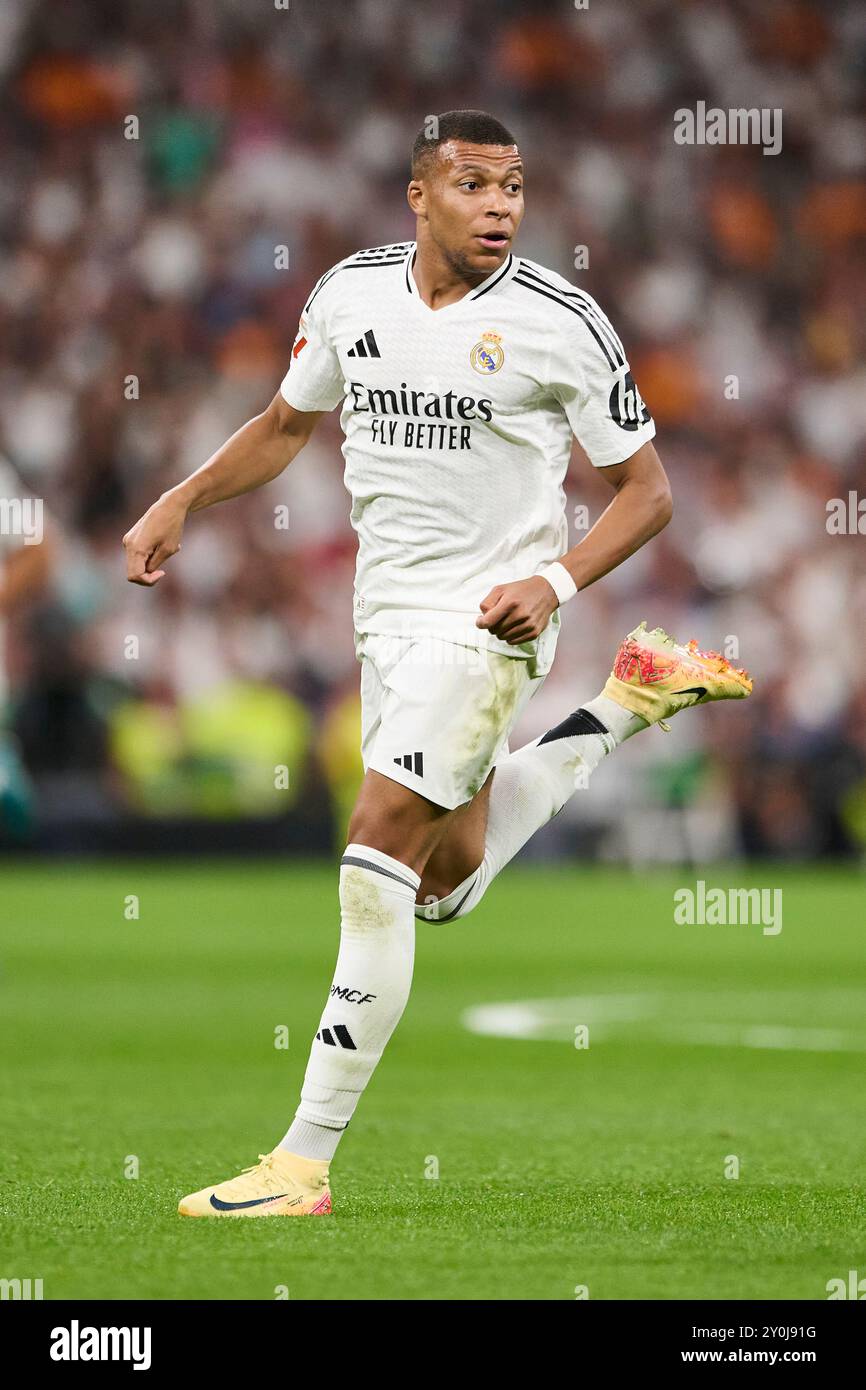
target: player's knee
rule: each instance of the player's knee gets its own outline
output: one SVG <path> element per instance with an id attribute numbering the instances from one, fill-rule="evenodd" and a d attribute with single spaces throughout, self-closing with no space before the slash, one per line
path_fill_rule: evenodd
<path id="1" fill-rule="evenodd" d="M 406 865 L 418 874 L 423 873 L 431 848 L 428 837 L 407 827 L 405 819 L 391 811 L 374 811 L 358 811 L 351 817 L 348 829 L 348 842 L 367 846 L 388 855 Z"/>
<path id="2" fill-rule="evenodd" d="M 378 813 L 374 815 L 366 814 L 351 818 L 348 830 L 348 842 L 366 845 L 406 862 L 406 837 L 400 835 L 398 822 L 395 818 Z"/>
<path id="3" fill-rule="evenodd" d="M 348 828 L 349 843 L 364 844 L 381 851 L 409 866 L 418 874 L 422 874 L 442 834 L 442 827 L 439 819 L 421 799 L 401 787 L 402 795 L 380 795 L 362 794 L 351 815 Z"/>

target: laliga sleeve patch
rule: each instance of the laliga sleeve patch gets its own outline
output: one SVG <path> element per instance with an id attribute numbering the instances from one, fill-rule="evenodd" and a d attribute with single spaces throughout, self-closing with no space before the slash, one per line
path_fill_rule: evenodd
<path id="1" fill-rule="evenodd" d="M 298 330 L 292 349 L 292 360 L 296 359 L 307 343 L 307 326 L 302 316 L 299 321 Z"/>

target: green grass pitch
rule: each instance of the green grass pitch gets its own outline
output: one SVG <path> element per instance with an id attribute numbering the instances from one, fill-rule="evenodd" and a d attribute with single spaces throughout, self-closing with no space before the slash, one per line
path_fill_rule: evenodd
<path id="1" fill-rule="evenodd" d="M 337 874 L 328 865 L 139 863 L 2 867 L 3 1166 L 0 1181 L 0 1277 L 43 1278 L 44 1298 L 273 1299 L 285 1287 L 291 1299 L 573 1299 L 582 1285 L 591 1299 L 825 1299 L 827 1280 L 866 1270 L 866 1086 L 866 968 L 862 877 L 855 871 L 802 871 L 769 867 L 636 876 L 626 871 L 516 865 L 505 871 L 472 917 L 451 925 L 420 924 L 413 997 L 332 1167 L 335 1215 L 317 1220 L 183 1220 L 174 1210 L 182 1193 L 229 1176 L 276 1144 L 294 1110 L 307 1054 L 331 977 L 338 939 Z M 783 930 L 770 937 L 757 926 L 676 926 L 672 893 L 698 876 L 710 883 L 783 888 Z M 464 1014 L 476 1006 L 545 1000 L 541 1037 L 495 1035 L 469 1031 Z M 134 893 L 141 903 L 138 921 L 125 919 L 125 899 Z M 502 1015 L 526 1021 L 537 1026 L 535 1006 Z M 288 1050 L 273 1045 L 281 1024 L 289 1028 Z M 589 1046 L 575 1047 L 575 1027 L 585 1024 Z M 139 1177 L 124 1176 L 133 1155 Z"/>

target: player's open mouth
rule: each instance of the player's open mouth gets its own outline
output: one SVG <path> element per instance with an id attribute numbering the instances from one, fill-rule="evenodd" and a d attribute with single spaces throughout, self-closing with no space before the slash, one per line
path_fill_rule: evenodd
<path id="1" fill-rule="evenodd" d="M 483 245 L 492 249 L 500 250 L 507 246 L 510 240 L 509 234 L 503 233 L 490 233 L 490 234 L 477 235 L 476 239 Z"/>

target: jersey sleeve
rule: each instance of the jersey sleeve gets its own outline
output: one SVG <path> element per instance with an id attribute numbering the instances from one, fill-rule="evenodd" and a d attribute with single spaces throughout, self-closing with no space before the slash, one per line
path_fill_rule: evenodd
<path id="1" fill-rule="evenodd" d="M 621 341 L 607 318 L 589 295 L 576 291 L 569 294 L 570 313 L 552 335 L 549 365 L 549 386 L 563 407 L 574 433 L 594 467 L 605 467 L 624 462 L 656 435 L 655 425 L 635 383 Z"/>
<path id="2" fill-rule="evenodd" d="M 302 412 L 330 411 L 340 403 L 345 395 L 343 374 L 336 351 L 329 340 L 321 298 L 315 291 L 299 321 L 298 332 L 293 344 L 289 368 L 280 386 L 281 393 L 289 405 Z"/>

